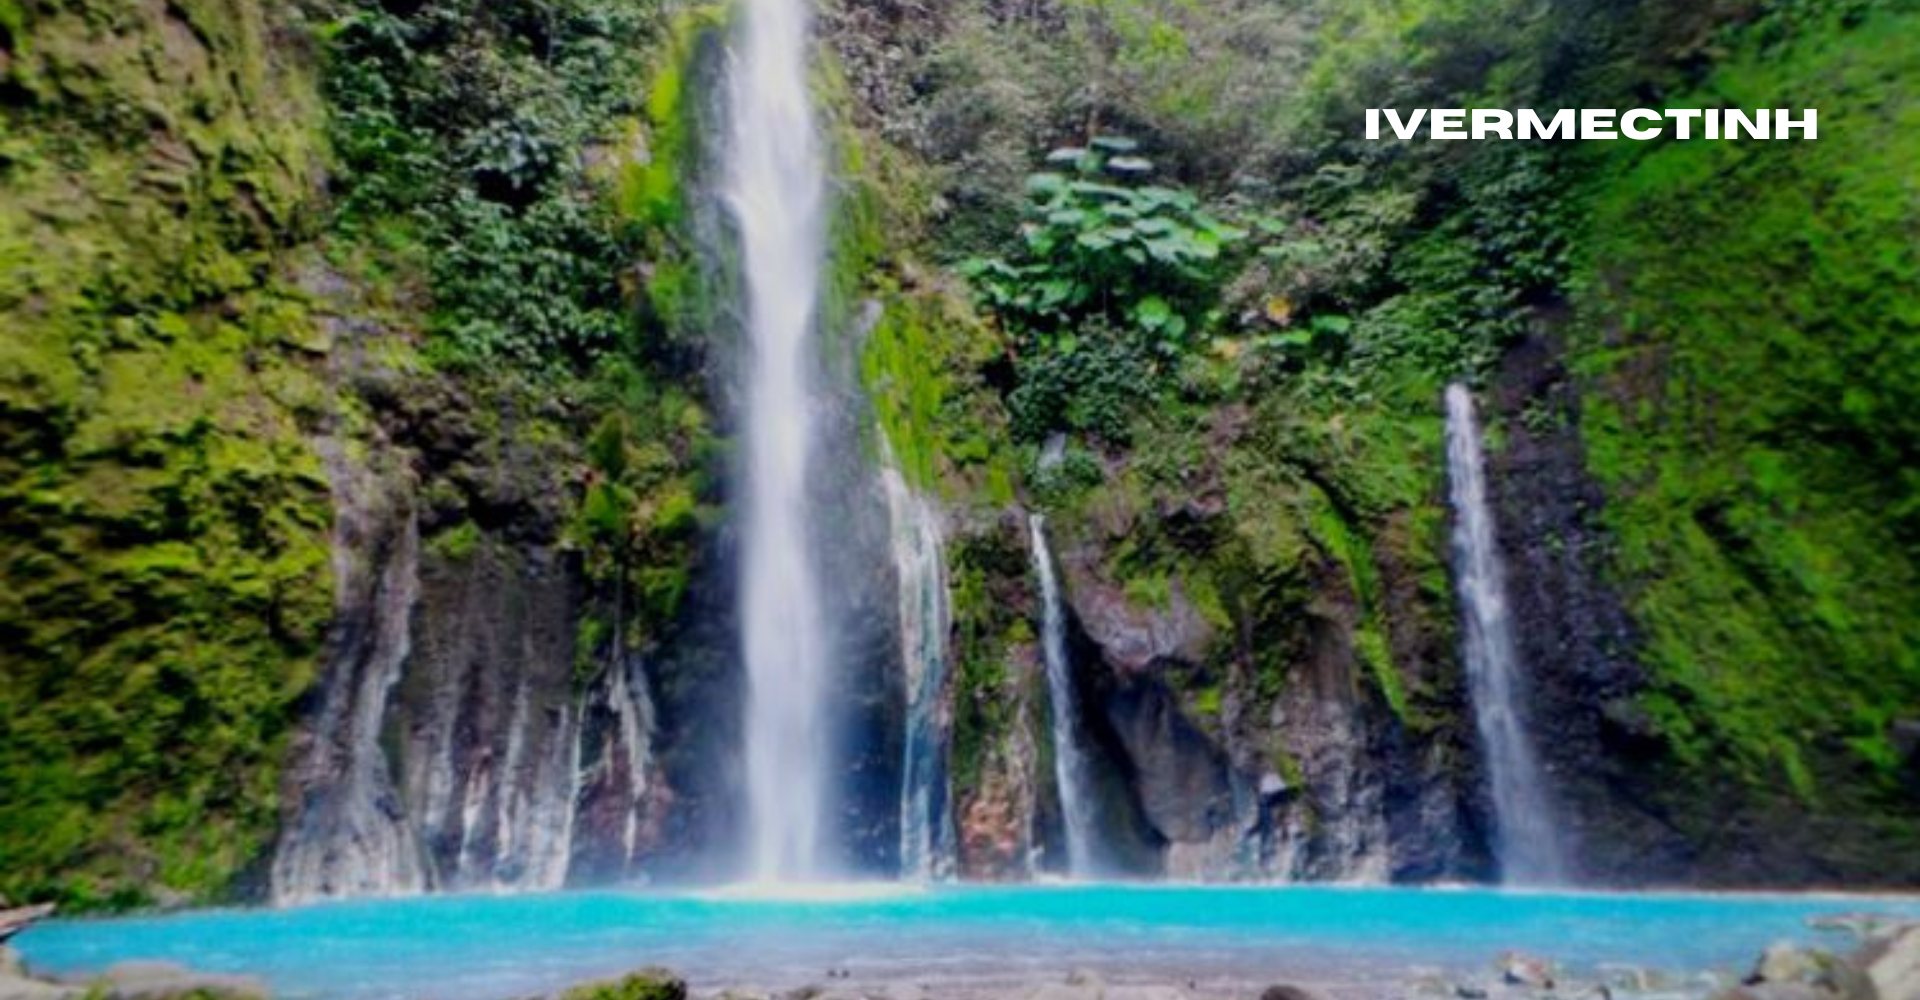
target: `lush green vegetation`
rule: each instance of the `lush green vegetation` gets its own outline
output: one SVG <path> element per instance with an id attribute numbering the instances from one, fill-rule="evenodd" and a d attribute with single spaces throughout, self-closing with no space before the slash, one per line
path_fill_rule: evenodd
<path id="1" fill-rule="evenodd" d="M 1028 21 L 985 5 L 951 16 L 946 42 L 929 56 L 919 144 L 947 171 L 945 194 L 966 218 L 948 241 L 1016 348 L 1008 403 L 1026 440 L 1067 431 L 1068 448 L 1029 470 L 1032 494 L 1110 535 L 1109 574 L 1146 604 L 1175 580 L 1191 593 L 1246 594 L 1255 581 L 1294 580 L 1226 613 L 1240 622 L 1332 588 L 1348 590 L 1344 629 L 1395 710 L 1417 719 L 1391 636 L 1410 616 L 1446 631 L 1435 400 L 1446 380 L 1487 380 L 1504 353 L 1530 332 L 1568 338 L 1580 382 L 1591 470 L 1612 497 L 1604 521 L 1617 542 L 1606 570 L 1631 604 L 1649 677 L 1640 707 L 1684 774 L 1819 797 L 1819 783 L 1860 765 L 1899 781 L 1891 724 L 1920 710 L 1915 657 L 1911 401 L 1916 202 L 1909 171 L 1915 104 L 1901 87 L 1916 77 L 1911 15 L 1881 4 L 1566 4 L 1545 12 L 1428 0 L 1375 7 L 1106 0 Z M 1363 108 L 1633 106 L 1654 95 L 1654 106 L 1821 107 L 1822 140 L 1806 143 L 1410 144 L 1359 139 Z M 1181 292 L 1140 285 L 1117 250 L 1145 206 L 1110 178 L 1041 176 L 1022 201 L 1016 171 L 1055 145 L 1079 146 L 1120 129 L 1139 140 L 1106 155 L 1153 161 L 1193 205 L 1243 222 L 1253 253 L 1223 256 L 1200 275 L 1164 259 L 1148 272 Z M 1155 530 L 1145 515 L 1212 487 L 1223 469 L 1234 520 L 1258 544 Z M 1322 425 L 1361 447 L 1335 462 L 1304 431 Z M 1218 695 L 1205 675 L 1193 680 L 1196 709 Z M 1417 610 L 1393 580 L 1420 580 Z"/>
<path id="2" fill-rule="evenodd" d="M 1838 13 L 1740 35 L 1720 67 L 1673 106 L 1819 107 L 1823 132 L 1816 144 L 1676 143 L 1620 149 L 1593 184 L 1591 266 L 1581 304 L 1594 315 L 1580 354 L 1598 389 L 1585 425 L 1595 471 L 1614 489 L 1607 519 L 1619 537 L 1618 572 L 1631 591 L 1656 683 L 1646 702 L 1660 729 L 1690 765 L 1727 767 L 1756 784 L 1781 783 L 1818 800 L 1823 760 L 1852 755 L 1894 783 L 1902 762 L 1889 741 L 1892 722 L 1920 704 L 1920 578 L 1914 541 L 1920 537 L 1920 418 L 1911 402 L 1920 377 L 1920 199 L 1911 168 L 1920 153 L 1920 104 L 1907 95 L 1920 72 L 1920 53 L 1904 43 L 1920 26 L 1912 13 L 1853 18 Z"/>
<path id="3" fill-rule="evenodd" d="M 700 317 L 688 287 L 700 281 L 683 227 L 694 153 L 685 136 L 693 120 L 685 88 L 702 38 L 718 21 L 698 10 L 674 18 L 655 0 L 571 0 L 565 3 L 435 3 L 402 11 L 374 2 L 345 5 L 325 29 L 327 91 L 341 176 L 332 223 L 336 257 L 415 276 L 422 286 L 423 354 L 446 374 L 500 397 L 495 404 L 540 415 L 487 431 L 526 440 L 555 438 L 555 474 L 578 484 L 558 540 L 583 554 L 585 572 L 607 590 L 580 631 L 579 663 L 587 674 L 610 642 L 643 647 L 679 609 L 699 531 L 712 517 L 704 468 L 712 456 L 711 432 L 697 386 L 675 385 L 690 363 L 684 347 Z M 456 540 L 473 525 L 466 512 L 441 510 Z"/>
<path id="4" fill-rule="evenodd" d="M 671 144 L 683 114 L 669 80 L 691 56 L 658 4 L 641 0 L 555 4 L 308 3 L 295 11 L 209 1 L 133 11 L 94 2 L 7 4 L 0 67 L 0 172 L 4 381 L 0 381 L 0 495 L 6 507 L 0 665 L 0 896 L 62 898 L 81 907 L 204 898 L 227 892 L 260 857 L 278 821 L 278 776 L 295 704 L 310 688 L 333 601 L 328 550 L 329 479 L 312 441 L 322 432 L 341 439 L 342 461 L 370 462 L 395 434 L 426 436 L 418 486 L 429 558 L 461 562 L 508 538 L 578 549 L 586 576 L 603 584 L 583 646 L 645 642 L 678 605 L 704 507 L 711 436 L 699 396 L 660 373 L 689 363 L 657 312 L 643 309 L 636 261 L 678 262 L 668 212 L 684 193 L 655 181 L 643 204 L 626 197 L 631 177 L 679 177 L 686 157 Z"/>
<path id="5" fill-rule="evenodd" d="M 92 904 L 199 896 L 224 887 L 273 833 L 285 722 L 307 683 L 330 609 L 326 482 L 303 436 L 330 404 L 308 364 L 324 346 L 306 296 L 291 278 L 288 248 L 313 232 L 319 113 L 313 78 L 299 56 L 272 44 L 281 21 L 250 6 L 191 0 L 156 8 L 92 2 L 5 4 L 0 29 L 0 478 L 0 834 L 0 894 Z"/>
<path id="6" fill-rule="evenodd" d="M 644 99 L 645 62 L 657 21 L 656 4 L 615 0 L 572 0 L 562 3 L 439 2 L 400 13 L 374 2 L 347 5 L 327 27 L 327 94 L 332 106 L 332 137 L 341 168 L 337 225 L 348 234 L 376 230 L 377 239 L 407 242 L 429 276 L 432 298 L 430 354 L 458 363 L 496 362 L 524 370 L 580 370 L 611 348 L 631 346 L 633 325 L 621 277 L 637 257 L 640 237 L 589 180 L 594 158 L 620 157 L 614 123 L 638 114 Z"/>
<path id="7" fill-rule="evenodd" d="M 825 32 L 842 53 L 818 73 L 838 162 L 828 326 L 849 337 L 877 428 L 907 478 L 955 511 L 955 781 L 963 792 L 1013 768 L 1011 742 L 1034 721 L 1027 562 L 1009 505 L 1047 509 L 1057 544 L 1140 609 L 1190 606 L 1218 638 L 1169 680 L 1195 723 L 1221 737 L 1229 703 L 1269 709 L 1324 647 L 1345 658 L 1392 724 L 1418 736 L 1456 721 L 1437 400 L 1447 381 L 1495 382 L 1501 360 L 1530 336 L 1554 340 L 1573 367 L 1582 460 L 1605 491 L 1606 574 L 1628 603 L 1647 680 L 1634 705 L 1683 783 L 1783 787 L 1806 802 L 1864 771 L 1892 822 L 1912 825 L 1891 726 L 1920 715 L 1920 409 L 1920 259 L 1916 15 L 1898 2 L 1583 0 L 1552 5 L 1458 0 L 1070 0 L 1033 4 L 957 0 L 889 14 L 898 38 Z M 655 0 L 309 0 L 289 10 L 230 0 L 186 0 L 136 9 L 99 0 L 0 0 L 0 720 L 0 894 L 106 905 L 214 897 L 238 885 L 272 833 L 288 721 L 313 679 L 331 609 L 328 478 L 312 439 L 337 436 L 346 462 L 405 448 L 430 558 L 456 564 L 507 545 L 564 549 L 589 592 L 575 645 L 583 680 L 616 642 L 641 649 L 680 615 L 696 551 L 717 525 L 712 469 L 725 459 L 703 392 L 719 262 L 703 257 L 700 139 L 720 8 Z M 1359 138 L 1364 107 L 1638 105 L 1820 107 L 1818 143 L 1394 143 Z M 1274 770 L 1297 784 L 1301 766 L 1274 742 Z"/>

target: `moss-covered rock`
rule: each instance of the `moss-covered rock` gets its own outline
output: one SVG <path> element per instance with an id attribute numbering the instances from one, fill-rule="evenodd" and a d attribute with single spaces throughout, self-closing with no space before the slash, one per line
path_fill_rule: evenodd
<path id="1" fill-rule="evenodd" d="M 292 704 L 308 682 L 330 604 L 325 478 L 304 437 L 327 401 L 307 362 L 321 345 L 304 299 L 286 276 L 285 249 L 308 235 L 320 144 L 314 76 L 301 49 L 280 45 L 292 14 L 246 3 L 198 1 L 142 7 L 84 2 L 9 5 L 0 145 L 0 415 L 0 501 L 9 527 L 0 543 L 0 716 L 7 720 L 0 746 L 0 891 L 23 897 L 58 896 L 80 904 L 199 898 L 224 890 L 255 858 L 274 827 L 277 763 Z"/>
<path id="2" fill-rule="evenodd" d="M 1920 105 L 1910 93 L 1920 57 L 1898 42 L 1920 27 L 1913 14 L 1887 11 L 1861 18 L 1813 17 L 1784 32 L 1749 33 L 1695 92 L 1673 98 L 1675 107 L 1819 107 L 1818 141 L 1630 144 L 1609 157 L 1593 183 L 1583 319 L 1570 362 L 1590 387 L 1577 418 L 1588 466 L 1606 490 L 1607 571 L 1626 595 L 1646 687 L 1614 711 L 1626 727 L 1662 745 L 1670 787 L 1660 809 L 1741 878 L 1819 878 L 1841 871 L 1878 880 L 1913 881 L 1920 870 L 1884 861 L 1920 857 L 1920 816 L 1911 799 L 1912 765 L 1894 746 L 1896 720 L 1920 713 L 1920 564 L 1914 560 L 1920 509 L 1913 385 L 1920 380 L 1920 315 L 1910 290 L 1920 286 L 1920 195 L 1911 183 Z M 1730 810 L 1755 830 L 1727 837 Z M 1737 805 L 1714 789 L 1739 788 Z"/>
<path id="3" fill-rule="evenodd" d="M 558 1000 L 686 1000 L 688 993 L 685 981 L 667 970 L 654 967 L 637 971 L 620 978 L 577 985 L 559 994 Z"/>

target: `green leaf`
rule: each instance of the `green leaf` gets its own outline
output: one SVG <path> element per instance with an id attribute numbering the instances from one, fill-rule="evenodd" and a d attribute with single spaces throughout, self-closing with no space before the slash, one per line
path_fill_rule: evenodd
<path id="1" fill-rule="evenodd" d="M 1141 300 L 1134 306 L 1134 315 L 1137 323 L 1151 330 L 1158 329 L 1176 317 L 1172 306 L 1163 298 L 1156 295 Z"/>
<path id="2" fill-rule="evenodd" d="M 1042 172 L 1028 176 L 1026 183 L 1026 189 L 1029 194 L 1036 196 L 1052 196 L 1062 193 L 1067 189 L 1068 179 L 1059 173 Z"/>

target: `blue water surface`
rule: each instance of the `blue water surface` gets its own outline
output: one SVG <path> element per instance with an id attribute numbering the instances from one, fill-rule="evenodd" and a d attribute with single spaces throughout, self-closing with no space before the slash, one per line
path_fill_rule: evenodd
<path id="1" fill-rule="evenodd" d="M 522 995 L 648 964 L 667 964 L 701 983 L 791 985 L 818 980 L 826 968 L 848 968 L 861 975 L 930 977 L 982 967 L 1056 970 L 1110 964 L 1191 972 L 1230 967 L 1248 974 L 1284 975 L 1305 966 L 1402 967 L 1413 964 L 1481 967 L 1502 951 L 1519 948 L 1580 967 L 1617 963 L 1675 970 L 1744 967 L 1761 948 L 1777 939 L 1817 939 L 1808 917 L 1865 911 L 1920 917 L 1920 899 L 1887 897 L 1560 893 L 1460 889 L 1065 885 L 1008 887 L 849 887 L 813 893 L 599 891 L 517 896 L 446 896 L 326 904 L 291 909 L 221 910 L 122 919 L 53 921 L 31 929 L 15 942 L 35 969 L 77 975 L 130 959 L 171 960 L 200 970 L 261 975 L 284 997 L 354 1000 L 406 997 L 475 1000 Z"/>

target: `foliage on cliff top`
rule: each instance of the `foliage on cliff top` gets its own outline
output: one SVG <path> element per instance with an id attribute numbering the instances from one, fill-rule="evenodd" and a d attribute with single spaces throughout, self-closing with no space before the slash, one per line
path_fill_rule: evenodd
<path id="1" fill-rule="evenodd" d="M 566 0 L 556 3 L 438 0 L 399 12 L 376 2 L 343 2 L 327 30 L 327 91 L 333 109 L 331 133 L 340 161 L 338 226 L 348 233 L 400 218 L 421 246 L 433 300 L 430 354 L 455 364 L 505 363 L 529 370 L 585 371 L 602 352 L 631 345 L 632 316 L 624 276 L 639 254 L 640 234 L 591 174 L 594 159 L 628 155 L 608 145 L 629 136 L 619 125 L 641 112 L 648 45 L 657 39 L 660 4 L 651 0 Z"/>

